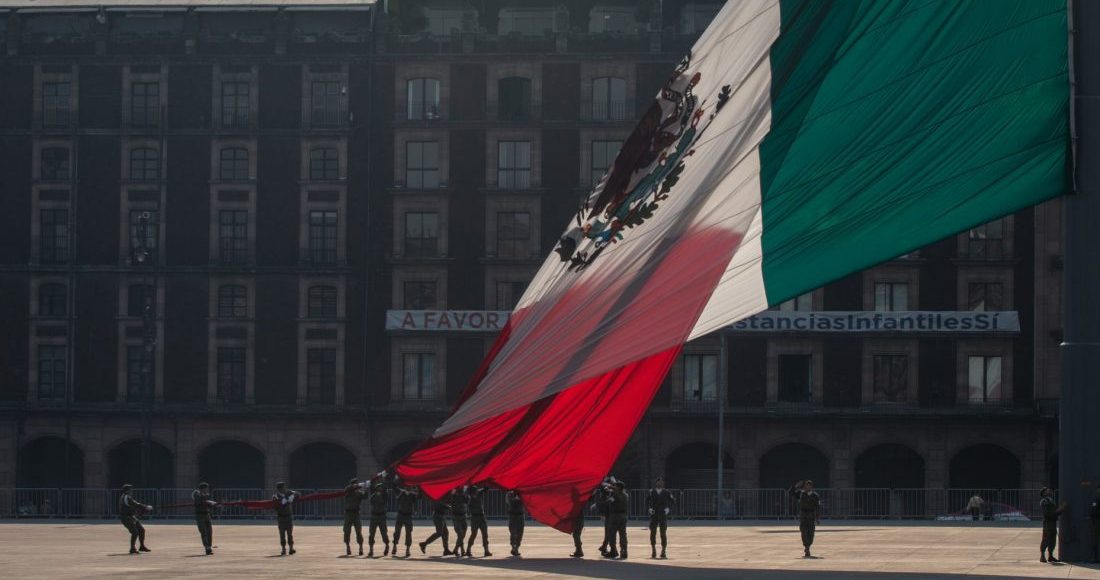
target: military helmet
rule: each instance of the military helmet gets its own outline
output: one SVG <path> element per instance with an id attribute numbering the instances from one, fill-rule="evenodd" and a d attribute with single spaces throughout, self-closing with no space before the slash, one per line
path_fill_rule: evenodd
<path id="1" fill-rule="evenodd" d="M 349 484 L 350 485 L 354 485 L 359 483 L 359 482 L 358 478 L 354 477 L 350 479 Z"/>
<path id="2" fill-rule="evenodd" d="M 122 491 L 129 491 L 133 489 L 133 485 L 128 483 L 122 485 L 121 488 Z"/>
<path id="3" fill-rule="evenodd" d="M 200 482 L 197 487 L 200 489 L 207 489 L 209 488 L 209 484 L 205 482 Z"/>
<path id="4" fill-rule="evenodd" d="M 278 489 L 281 489 L 286 487 L 286 483 L 282 481 L 275 483 L 275 487 Z"/>

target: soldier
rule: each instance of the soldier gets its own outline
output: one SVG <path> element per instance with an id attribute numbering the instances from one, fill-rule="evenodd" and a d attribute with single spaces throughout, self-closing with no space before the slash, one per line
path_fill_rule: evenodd
<path id="1" fill-rule="evenodd" d="M 395 521 L 395 527 L 393 535 L 393 547 L 392 556 L 397 558 L 397 550 L 400 542 L 401 532 L 403 528 L 406 532 L 405 545 L 405 558 L 410 557 L 410 550 L 412 542 L 412 523 L 413 513 L 416 508 L 417 499 L 419 494 L 415 488 L 399 487 L 397 499 L 397 513 Z"/>
<path id="2" fill-rule="evenodd" d="M 626 533 L 629 510 L 629 498 L 625 490 L 625 483 L 616 479 L 612 486 L 612 490 L 606 499 L 609 515 L 608 551 L 604 556 L 612 559 L 617 558 L 627 559 L 627 537 Z M 618 540 L 618 546 L 616 546 L 616 535 Z"/>
<path id="3" fill-rule="evenodd" d="M 371 516 L 369 528 L 368 544 L 369 548 L 368 557 L 374 558 L 374 553 L 375 535 L 377 530 L 381 530 L 381 534 L 385 547 L 383 556 L 388 555 L 390 546 L 386 519 L 388 504 L 388 494 L 382 481 L 378 481 L 374 483 L 374 488 L 368 500 L 371 508 Z"/>
<path id="4" fill-rule="evenodd" d="M 346 556 L 351 556 L 350 540 L 352 527 L 354 528 L 358 545 L 358 555 L 363 557 L 363 537 L 360 510 L 362 501 L 366 496 L 366 482 L 362 483 L 356 478 L 352 478 L 345 490 L 344 501 L 345 505 L 343 531 L 343 537 L 346 548 Z"/>
<path id="5" fill-rule="evenodd" d="M 517 557 L 521 556 L 519 550 L 523 537 L 525 524 L 525 511 L 523 501 L 518 491 L 512 490 L 508 492 L 506 499 L 511 550 L 512 555 Z"/>
<path id="6" fill-rule="evenodd" d="M 471 530 L 470 537 L 467 544 L 465 554 L 467 558 L 471 556 L 470 550 L 480 531 L 482 536 L 483 551 L 484 557 L 489 557 L 493 555 L 489 550 L 489 543 L 486 516 L 484 510 L 484 494 L 488 488 L 475 486 L 471 486 L 468 491 L 469 506 Z"/>
<path id="7" fill-rule="evenodd" d="M 199 530 L 200 536 L 206 555 L 213 555 L 211 509 L 218 504 L 212 500 L 209 490 L 209 485 L 202 481 L 193 492 L 192 496 L 195 513 L 196 524 Z"/>
<path id="8" fill-rule="evenodd" d="M 1053 554 L 1057 543 L 1058 527 L 1058 518 L 1066 509 L 1065 501 L 1060 504 L 1055 502 L 1052 488 L 1044 487 L 1041 491 L 1041 499 L 1040 504 L 1043 514 L 1043 528 L 1040 549 L 1041 553 L 1040 562 L 1061 563 Z"/>
<path id="9" fill-rule="evenodd" d="M 454 489 L 450 494 L 454 529 L 456 536 L 456 541 L 453 553 L 456 557 L 461 557 L 466 552 L 464 542 L 467 531 L 468 498 L 466 494 L 466 487 Z"/>
<path id="10" fill-rule="evenodd" d="M 802 542 L 804 546 L 804 558 L 811 558 L 811 547 L 813 543 L 817 524 L 820 522 L 820 497 L 814 490 L 814 483 L 810 480 L 796 482 L 788 491 L 792 498 L 796 500 L 800 516 L 800 529 Z"/>
<path id="11" fill-rule="evenodd" d="M 282 547 L 281 555 L 287 555 L 289 545 L 289 554 L 293 556 L 296 552 L 294 547 L 293 532 L 293 503 L 301 495 L 296 491 L 288 491 L 285 482 L 276 482 L 276 492 L 272 497 L 275 507 L 281 547 Z"/>
<path id="12" fill-rule="evenodd" d="M 590 507 L 598 512 L 603 521 L 603 539 L 599 551 L 601 556 L 608 557 L 608 552 L 607 548 L 610 540 L 610 531 L 609 504 L 607 500 L 610 493 L 611 482 L 614 478 L 605 479 L 595 490 L 592 497 L 592 502 Z"/>
<path id="13" fill-rule="evenodd" d="M 132 484 L 124 484 L 121 489 L 122 493 L 119 502 L 119 513 L 120 521 L 130 533 L 130 554 L 139 554 L 139 552 L 151 552 L 144 543 L 145 535 L 145 530 L 138 516 L 144 513 L 152 511 L 152 506 L 141 503 L 133 498 L 131 494 L 133 488 Z M 140 548 L 135 548 L 135 543 L 140 543 Z"/>
<path id="14" fill-rule="evenodd" d="M 581 505 L 574 523 L 572 534 L 575 550 L 570 556 L 574 558 L 583 558 L 582 541 L 582 535 L 585 524 L 584 506 Z M 578 490 L 574 487 L 573 494 L 574 505 L 580 504 L 580 495 Z"/>
<path id="15" fill-rule="evenodd" d="M 1098 489 L 1089 510 L 1089 516 L 1091 524 L 1093 539 L 1094 562 L 1100 562 L 1100 489 Z"/>
<path id="16" fill-rule="evenodd" d="M 650 516 L 649 528 L 651 545 L 651 558 L 657 558 L 656 545 L 656 536 L 659 528 L 661 543 L 660 559 L 666 559 L 667 538 L 666 534 L 667 526 L 667 517 L 672 506 L 675 506 L 676 502 L 674 497 L 669 490 L 665 489 L 663 479 L 659 477 L 655 480 L 655 487 L 650 490 L 648 496 L 648 512 Z"/>
<path id="17" fill-rule="evenodd" d="M 432 518 L 435 531 L 425 541 L 418 543 L 422 553 L 426 553 L 426 547 L 432 543 L 437 539 L 441 539 L 444 547 L 443 556 L 453 555 L 449 543 L 449 537 L 446 516 L 451 507 L 448 501 L 449 497 L 445 497 L 433 503 L 433 509 Z"/>

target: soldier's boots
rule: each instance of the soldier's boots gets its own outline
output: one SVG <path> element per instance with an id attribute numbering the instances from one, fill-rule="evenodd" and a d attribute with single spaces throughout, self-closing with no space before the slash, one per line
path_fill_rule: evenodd
<path id="1" fill-rule="evenodd" d="M 144 545 L 142 545 L 139 547 L 139 551 L 142 552 L 150 552 L 151 550 Z"/>
<path id="2" fill-rule="evenodd" d="M 368 556 L 366 557 L 370 558 L 374 558 L 373 544 L 369 547 Z"/>
<path id="3" fill-rule="evenodd" d="M 516 546 L 512 546 L 511 552 L 510 552 L 512 556 L 520 556 L 518 549 Z"/>
<path id="4" fill-rule="evenodd" d="M 584 557 L 583 553 L 581 549 L 576 549 L 575 552 L 570 555 L 570 557 L 577 558 L 582 558 Z"/>
<path id="5" fill-rule="evenodd" d="M 806 547 L 804 553 L 804 557 L 806 558 L 810 558 L 811 556 L 810 548 L 808 547 Z"/>
<path id="6" fill-rule="evenodd" d="M 448 556 L 453 555 L 453 551 L 445 544 L 444 545 L 444 549 L 443 556 Z"/>
<path id="7" fill-rule="evenodd" d="M 405 558 L 409 558 L 410 556 L 410 545 L 406 543 Z"/>
<path id="8" fill-rule="evenodd" d="M 662 550 L 659 557 L 661 559 L 667 559 L 667 556 L 665 548 L 662 548 Z"/>
<path id="9" fill-rule="evenodd" d="M 623 547 L 622 551 L 621 552 L 621 559 L 625 560 L 628 556 L 626 547 Z"/>
<path id="10" fill-rule="evenodd" d="M 1042 563 L 1047 563 L 1047 560 L 1044 553 L 1041 553 L 1040 560 L 1038 560 Z M 130 553 L 134 553 L 133 551 Z"/>
<path id="11" fill-rule="evenodd" d="M 651 557 L 652 559 L 656 559 L 657 558 L 657 554 L 655 544 L 653 547 L 652 545 Z"/>
<path id="12" fill-rule="evenodd" d="M 207 547 L 205 550 L 205 554 L 208 555 L 213 555 L 213 551 L 211 548 Z"/>
<path id="13" fill-rule="evenodd" d="M 363 545 L 361 542 L 358 546 L 358 555 L 360 556 L 364 556 Z"/>
<path id="14" fill-rule="evenodd" d="M 483 548 L 484 552 L 483 553 L 484 557 L 490 557 L 493 555 L 489 550 L 487 546 Z"/>
<path id="15" fill-rule="evenodd" d="M 287 551 L 285 546 L 282 547 L 281 555 L 283 556 L 287 555 Z"/>
<path id="16" fill-rule="evenodd" d="M 138 550 L 136 548 L 132 547 L 131 547 L 129 551 L 129 554 L 139 554 Z"/>
<path id="17" fill-rule="evenodd" d="M 346 556 L 351 556 L 351 552 L 350 543 L 347 543 L 346 546 Z"/>
<path id="18" fill-rule="evenodd" d="M 389 554 L 389 549 L 390 547 L 388 542 L 386 542 L 384 551 L 383 556 L 385 556 Z M 395 549 L 396 551 L 396 547 L 395 545 Z"/>
<path id="19" fill-rule="evenodd" d="M 605 559 L 606 558 L 614 559 L 619 557 L 619 552 L 615 549 L 613 548 L 604 554 Z"/>
<path id="20" fill-rule="evenodd" d="M 426 543 L 424 542 L 419 542 L 418 544 L 422 554 L 426 554 Z"/>
<path id="21" fill-rule="evenodd" d="M 294 545 L 290 545 L 289 549 L 289 553 L 290 555 L 294 555 L 296 552 L 296 551 L 293 546 Z"/>

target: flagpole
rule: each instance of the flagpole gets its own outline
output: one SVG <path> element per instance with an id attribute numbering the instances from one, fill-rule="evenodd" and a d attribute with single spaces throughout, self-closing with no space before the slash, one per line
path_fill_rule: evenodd
<path id="1" fill-rule="evenodd" d="M 1068 7 L 1070 34 L 1071 129 L 1074 165 L 1074 192 L 1065 199 L 1065 240 L 1064 283 L 1065 287 L 1063 365 L 1059 418 L 1059 476 L 1060 500 L 1067 502 L 1069 508 L 1062 522 L 1061 558 L 1072 561 L 1091 560 L 1094 556 L 1088 509 L 1100 479 L 1100 456 L 1095 450 L 1100 438 L 1100 384 L 1100 301 L 1095 299 L 1100 292 L 1100 229 L 1095 226 L 1100 221 L 1100 122 L 1100 1 L 1069 0 Z"/>

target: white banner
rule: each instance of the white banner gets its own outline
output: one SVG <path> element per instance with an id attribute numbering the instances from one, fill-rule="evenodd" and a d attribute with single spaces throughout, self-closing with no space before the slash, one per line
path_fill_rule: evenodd
<path id="1" fill-rule="evenodd" d="M 1017 311 L 982 312 L 960 311 L 915 311 L 893 312 L 858 311 L 766 311 L 735 323 L 726 328 L 736 332 L 872 333 L 1020 333 L 1019 317 Z M 388 310 L 386 320 L 386 331 L 428 331 L 495 332 L 503 329 L 511 314 L 507 311 L 430 311 Z"/>

